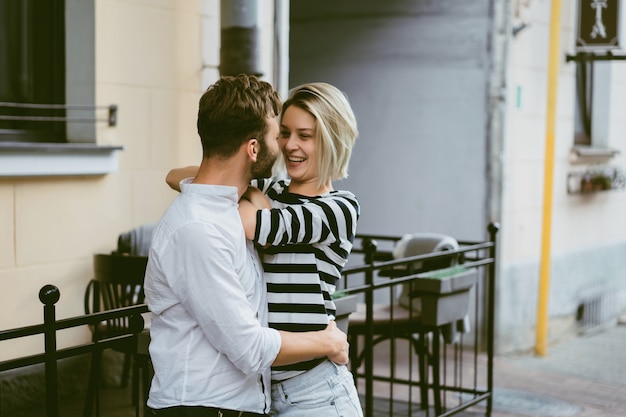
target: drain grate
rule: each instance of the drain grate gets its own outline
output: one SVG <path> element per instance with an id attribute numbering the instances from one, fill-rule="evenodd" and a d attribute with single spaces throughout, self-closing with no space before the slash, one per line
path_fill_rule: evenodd
<path id="1" fill-rule="evenodd" d="M 584 292 L 580 295 L 580 303 L 577 310 L 577 320 L 583 331 L 591 330 L 604 325 L 616 319 L 618 313 L 616 292 L 607 286 L 599 286 Z"/>

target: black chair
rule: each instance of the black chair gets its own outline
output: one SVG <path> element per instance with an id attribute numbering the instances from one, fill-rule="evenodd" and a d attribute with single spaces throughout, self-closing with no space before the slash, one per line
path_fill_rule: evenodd
<path id="1" fill-rule="evenodd" d="M 386 340 L 397 339 L 407 339 L 418 358 L 419 385 L 422 408 L 428 408 L 428 369 L 432 368 L 433 380 L 434 405 L 436 414 L 441 413 L 441 405 L 439 389 L 439 326 L 423 323 L 420 295 L 413 288 L 411 283 L 402 283 L 402 291 L 391 304 L 374 304 L 371 327 L 372 343 L 359 352 L 358 342 L 360 336 L 368 335 L 369 329 L 366 320 L 365 304 L 358 304 L 356 312 L 351 314 L 349 320 L 349 336 L 351 356 L 350 364 L 353 375 L 358 376 L 358 370 L 366 354 L 372 354 L 374 346 Z M 455 239 L 445 235 L 429 233 L 407 235 L 397 242 L 393 252 L 371 254 L 374 260 L 381 261 L 399 259 L 443 251 L 454 251 L 459 249 L 458 243 Z M 394 278 L 450 267 L 458 262 L 458 254 L 417 261 L 386 270 L 379 271 L 378 276 Z M 432 335 L 433 345 L 432 352 L 428 348 L 429 335 Z M 393 298 L 396 293 L 395 288 L 391 288 Z"/>
<path id="2" fill-rule="evenodd" d="M 115 254 L 96 254 L 93 259 L 94 275 L 87 287 L 84 300 L 86 314 L 110 310 L 118 308 L 144 304 L 145 300 L 143 285 L 148 256 L 135 256 Z M 132 391 L 132 401 L 138 404 L 139 382 L 138 377 L 139 373 L 138 364 L 134 359 L 137 351 L 137 339 L 130 339 L 118 345 L 114 349 L 124 354 L 124 362 L 121 383 L 122 387 L 127 385 L 130 373 L 131 364 L 136 364 L 133 370 Z M 90 416 L 95 402 L 96 408 L 96 415 L 99 415 L 99 399 L 98 395 L 102 360 L 102 350 L 96 350 L 93 354 L 87 396 L 84 411 L 84 416 Z M 92 342 L 129 333 L 130 324 L 128 317 L 124 317 L 105 321 L 91 328 L 92 334 Z"/>

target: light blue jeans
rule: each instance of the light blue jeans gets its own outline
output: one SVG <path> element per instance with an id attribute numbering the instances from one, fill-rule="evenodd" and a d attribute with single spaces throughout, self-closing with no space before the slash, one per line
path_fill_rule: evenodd
<path id="1" fill-rule="evenodd" d="M 346 366 L 337 365 L 330 361 L 326 360 L 314 368 L 302 374 L 284 381 L 272 383 L 272 393 L 271 416 L 290 417 L 315 417 L 319 416 L 330 417 L 334 416 L 341 417 L 364 417 L 352 375 Z"/>

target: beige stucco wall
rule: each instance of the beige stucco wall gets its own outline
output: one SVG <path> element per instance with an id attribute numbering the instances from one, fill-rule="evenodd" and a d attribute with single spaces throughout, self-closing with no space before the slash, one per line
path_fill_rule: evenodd
<path id="1" fill-rule="evenodd" d="M 42 306 L 38 299 L 39 289 L 46 284 L 56 285 L 62 294 L 56 310 L 58 319 L 83 314 L 83 294 L 91 272 L 92 254 L 114 250 L 118 235 L 142 224 L 157 221 L 176 194 L 165 186 L 164 175 L 172 167 L 199 161 L 200 147 L 195 128 L 196 107 L 204 79 L 216 80 L 219 51 L 219 2 L 195 0 L 97 0 L 96 5 L 96 104 L 117 104 L 119 108 L 117 127 L 98 126 L 97 141 L 99 145 L 121 145 L 125 149 L 119 153 L 119 170 L 109 175 L 74 177 L 1 178 L 0 186 L 0 330 L 42 322 Z M 0 360 L 42 351 L 43 338 L 30 338 L 1 343 Z M 88 329 L 60 332 L 59 347 L 86 341 L 89 336 Z"/>

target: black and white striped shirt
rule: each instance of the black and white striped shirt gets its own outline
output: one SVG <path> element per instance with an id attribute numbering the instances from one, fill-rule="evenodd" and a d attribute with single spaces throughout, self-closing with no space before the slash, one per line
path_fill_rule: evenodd
<path id="1" fill-rule="evenodd" d="M 269 316 L 269 326 L 276 329 L 295 332 L 301 331 L 324 330 L 330 317 L 335 315 L 335 306 L 331 297 L 335 290 L 337 281 L 352 249 L 360 207 L 354 195 L 347 191 L 332 191 L 321 196 L 311 197 L 289 193 L 289 181 L 256 180 L 252 183 L 269 197 L 274 208 L 261 210 L 257 213 L 257 223 L 254 240 L 260 247 L 268 292 Z M 273 369 L 273 380 L 283 380 L 309 369 L 320 361 L 312 361 Z"/>

